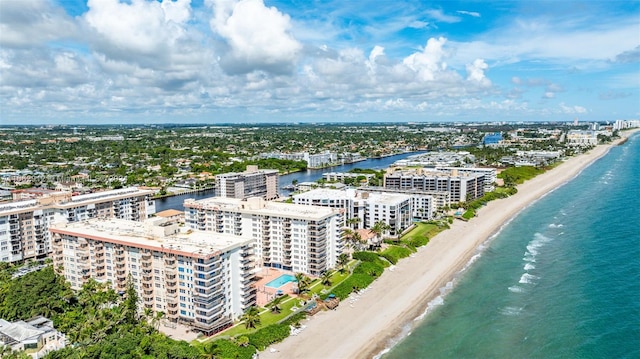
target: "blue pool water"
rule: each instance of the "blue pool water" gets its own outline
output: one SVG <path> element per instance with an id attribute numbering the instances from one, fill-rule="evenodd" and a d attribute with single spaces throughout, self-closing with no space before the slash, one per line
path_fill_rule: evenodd
<path id="1" fill-rule="evenodd" d="M 280 276 L 271 281 L 266 284 L 266 287 L 277 288 L 281 287 L 282 286 L 289 282 L 296 282 L 296 280 L 295 276 L 287 274 L 284 274 Z"/>

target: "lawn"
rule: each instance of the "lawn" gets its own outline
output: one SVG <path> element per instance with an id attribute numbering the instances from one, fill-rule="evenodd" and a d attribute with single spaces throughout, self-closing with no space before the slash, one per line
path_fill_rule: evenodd
<path id="1" fill-rule="evenodd" d="M 243 334 L 248 334 L 262 328 L 275 323 L 283 319 L 293 312 L 291 308 L 299 303 L 300 299 L 286 296 L 289 298 L 283 300 L 280 304 L 281 312 L 276 314 L 271 312 L 270 308 L 260 308 L 260 313 L 261 323 L 259 327 L 255 329 L 246 329 L 243 322 L 239 322 L 235 326 L 224 331 L 215 336 L 211 337 L 217 339 L 227 337 L 234 337 Z M 352 260 L 347 266 L 344 274 L 336 271 L 332 274 L 331 279 L 332 283 L 330 287 L 323 286 L 320 279 L 315 279 L 310 286 L 309 296 L 316 294 L 321 295 L 323 290 L 328 291 L 343 281 L 350 276 L 350 270 L 357 264 L 357 260 Z"/>

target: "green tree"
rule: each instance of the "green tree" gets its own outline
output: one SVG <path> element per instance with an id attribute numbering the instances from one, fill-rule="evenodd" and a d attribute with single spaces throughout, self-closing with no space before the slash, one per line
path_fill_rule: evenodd
<path id="1" fill-rule="evenodd" d="M 122 303 L 122 308 L 125 322 L 134 326 L 137 322 L 138 298 L 133 282 L 132 274 L 129 274 L 127 279 L 125 292 L 124 296 L 124 300 Z"/>
<path id="2" fill-rule="evenodd" d="M 240 319 L 245 322 L 245 328 L 255 328 L 261 324 L 261 321 L 259 313 L 259 309 L 255 306 L 250 306 L 245 312 Z"/>
<path id="3" fill-rule="evenodd" d="M 341 273 L 344 273 L 345 268 L 349 261 L 349 255 L 345 253 L 342 253 L 338 256 L 337 261 Z"/>
<path id="4" fill-rule="evenodd" d="M 309 277 L 308 277 L 302 273 L 296 273 L 295 276 L 297 283 L 299 293 L 303 293 L 306 292 L 311 281 Z"/>
<path id="5" fill-rule="evenodd" d="M 280 304 L 283 300 L 283 299 L 287 297 L 283 296 L 277 296 L 269 305 L 271 308 L 271 312 L 274 313 L 280 313 L 281 311 Z"/>
<path id="6" fill-rule="evenodd" d="M 321 283 L 325 286 L 329 286 L 332 284 L 331 279 L 332 274 L 331 273 L 330 271 L 324 271 L 321 276 Z"/>
<path id="7" fill-rule="evenodd" d="M 378 247 L 381 245 L 382 241 L 383 234 L 391 228 L 388 224 L 383 221 L 379 221 L 374 224 L 374 225 L 371 229 L 371 230 L 376 236 L 376 241 L 375 246 Z"/>

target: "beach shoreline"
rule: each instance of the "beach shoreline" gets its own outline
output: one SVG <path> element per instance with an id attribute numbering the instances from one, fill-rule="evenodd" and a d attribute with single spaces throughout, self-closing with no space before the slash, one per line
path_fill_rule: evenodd
<path id="1" fill-rule="evenodd" d="M 639 129 L 620 133 L 623 137 L 610 144 L 598 146 L 587 153 L 569 158 L 560 165 L 518 186 L 518 193 L 508 198 L 490 202 L 478 211 L 478 217 L 468 222 L 456 220 L 449 230 L 440 233 L 425 246 L 420 248 L 414 256 L 403 259 L 391 270 L 387 269 L 370 287 L 351 304 L 346 299 L 335 311 L 321 312 L 305 322 L 306 329 L 297 336 L 292 336 L 260 353 L 260 358 L 372 358 L 381 353 L 413 326 L 416 318 L 424 314 L 430 302 L 441 295 L 441 289 L 457 277 L 479 251 L 480 246 L 499 232 L 501 228 L 520 212 L 540 198 L 563 185 L 575 177 L 585 168 L 607 153 L 610 148 L 624 142 L 626 138 Z"/>

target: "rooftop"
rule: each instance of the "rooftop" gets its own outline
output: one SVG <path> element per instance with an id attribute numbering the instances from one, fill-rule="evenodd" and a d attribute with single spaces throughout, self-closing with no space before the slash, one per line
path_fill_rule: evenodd
<path id="1" fill-rule="evenodd" d="M 352 189 L 346 190 L 337 190 L 324 188 L 320 188 L 292 196 L 295 198 L 308 199 L 316 199 L 318 200 L 323 199 L 334 200 L 339 199 L 364 200 L 375 203 L 384 204 L 394 204 L 400 201 L 402 201 L 412 198 L 408 195 L 399 193 L 373 193 L 365 191 L 361 191 Z"/>
<path id="2" fill-rule="evenodd" d="M 246 200 L 224 197 L 212 197 L 200 200 L 189 199 L 185 200 L 184 205 L 187 208 L 197 208 L 236 211 L 242 213 L 283 217 L 308 220 L 317 220 L 332 216 L 338 213 L 337 210 L 325 207 L 301 205 L 277 202 L 270 201 L 266 201 L 261 198 L 257 197 L 250 198 Z"/>
<path id="3" fill-rule="evenodd" d="M 119 219 L 104 219 L 96 218 L 87 221 L 54 224 L 50 228 L 51 232 L 70 235 L 102 241 L 159 251 L 170 252 L 195 257 L 209 257 L 244 245 L 252 241 L 250 238 L 195 230 L 180 230 L 176 224 L 169 223 L 162 219 L 151 219 L 143 222 L 131 221 Z"/>

